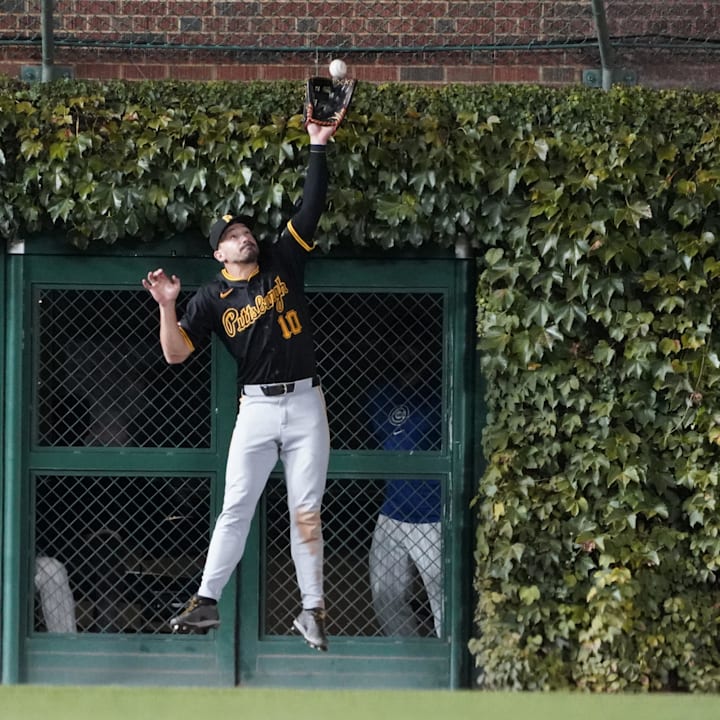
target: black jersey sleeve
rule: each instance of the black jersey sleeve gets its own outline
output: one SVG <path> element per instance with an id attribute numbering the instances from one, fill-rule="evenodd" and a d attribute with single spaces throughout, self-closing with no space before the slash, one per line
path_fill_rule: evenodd
<path id="1" fill-rule="evenodd" d="M 178 323 L 186 339 L 190 344 L 193 351 L 207 342 L 213 330 L 217 311 L 208 287 L 199 288 L 189 301 L 183 314 Z"/>
<path id="2" fill-rule="evenodd" d="M 314 247 L 313 237 L 325 206 L 328 183 L 328 175 L 326 149 L 325 145 L 311 145 L 307 171 L 303 189 L 303 197 L 300 205 L 281 234 L 280 241 L 284 243 L 294 241 L 306 251 L 311 251 Z"/>

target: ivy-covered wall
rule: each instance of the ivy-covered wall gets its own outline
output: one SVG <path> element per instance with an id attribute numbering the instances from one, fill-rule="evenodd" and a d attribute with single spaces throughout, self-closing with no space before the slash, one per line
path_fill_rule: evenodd
<path id="1" fill-rule="evenodd" d="M 477 329 L 488 411 L 483 433 L 484 467 L 473 506 L 478 523 L 475 558 L 476 626 L 468 645 L 476 661 L 481 688 L 720 691 L 719 479 L 720 461 L 720 347 L 716 316 L 720 292 L 720 95 L 618 88 L 609 93 L 577 88 L 360 85 L 351 115 L 331 148 L 331 192 L 320 243 L 382 247 L 471 244 L 478 261 Z M 252 212 L 268 228 L 278 227 L 283 206 L 300 196 L 306 138 L 301 122 L 302 84 L 61 83 L 29 87 L 5 80 L 0 86 L 0 235 L 10 241 L 49 226 L 66 232 L 79 247 L 169 236 L 185 230 L 204 232 L 220 211 Z"/>

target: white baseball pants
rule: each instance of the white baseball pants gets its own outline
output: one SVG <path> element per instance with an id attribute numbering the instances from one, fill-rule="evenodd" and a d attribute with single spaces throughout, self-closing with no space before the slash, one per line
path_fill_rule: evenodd
<path id="1" fill-rule="evenodd" d="M 291 552 L 304 609 L 324 608 L 323 573 L 323 540 L 320 515 L 322 500 L 325 489 L 330 447 L 329 431 L 324 397 L 320 387 L 310 387 L 310 381 L 299 381 L 294 392 L 270 397 L 261 394 L 243 395 L 228 452 L 223 507 L 213 531 L 198 595 L 218 599 L 243 554 L 252 519 L 269 476 L 279 457 L 283 465 L 288 496 Z"/>
<path id="2" fill-rule="evenodd" d="M 370 579 L 374 609 L 383 635 L 409 636 L 418 634 L 418 623 L 410 602 L 413 581 L 412 566 L 415 565 L 424 584 L 433 616 L 436 637 L 441 637 L 442 625 L 442 594 L 441 523 L 410 523 L 393 519 L 383 514 L 379 514 L 373 535 L 369 559 Z"/>
<path id="3" fill-rule="evenodd" d="M 54 558 L 41 555 L 36 557 L 35 566 L 34 585 L 40 597 L 40 601 L 47 632 L 60 633 L 77 633 L 74 599 L 70 588 L 67 571 L 63 563 Z"/>

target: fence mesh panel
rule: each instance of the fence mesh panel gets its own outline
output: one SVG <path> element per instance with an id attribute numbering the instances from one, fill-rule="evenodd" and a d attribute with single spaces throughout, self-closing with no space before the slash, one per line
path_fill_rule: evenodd
<path id="1" fill-rule="evenodd" d="M 145 291 L 47 288 L 38 291 L 33 326 L 39 329 L 37 339 L 39 351 L 36 443 L 46 447 L 105 446 L 208 448 L 211 438 L 210 377 L 209 348 L 202 349 L 182 365 L 170 366 L 164 362 L 157 338 L 157 307 Z M 179 303 L 180 313 L 190 294 L 184 292 Z"/>
<path id="2" fill-rule="evenodd" d="M 75 621 L 80 632 L 159 633 L 168 632 L 167 620 L 197 588 L 207 543 L 210 523 L 210 479 L 199 477 L 154 477 L 41 475 L 35 478 L 35 558 L 51 558 L 65 567 L 75 607 Z M 63 610 L 61 578 L 55 577 L 49 597 L 43 598 L 43 589 L 36 580 L 35 585 L 41 600 L 35 610 L 36 630 L 50 630 L 48 620 Z"/>
<path id="3" fill-rule="evenodd" d="M 403 601 L 412 609 L 416 626 L 410 627 L 401 616 L 405 606 L 389 609 L 389 626 L 397 629 L 384 631 L 374 604 L 371 587 L 370 560 L 372 541 L 378 515 L 384 496 L 384 481 L 374 478 L 357 479 L 334 479 L 329 481 L 323 505 L 323 528 L 325 543 L 325 580 L 328 634 L 335 636 L 370 637 L 392 634 L 431 637 L 435 635 L 433 616 L 426 587 L 415 565 L 409 566 L 404 561 L 386 556 L 385 566 L 379 569 L 379 581 L 389 583 L 398 575 L 411 574 L 411 579 L 404 593 Z M 289 532 L 285 488 L 281 479 L 276 479 L 269 484 L 265 497 L 265 509 L 263 513 L 266 566 L 263 573 L 265 604 L 263 635 L 285 635 L 300 604 L 294 569 L 290 555 Z M 440 542 L 433 538 L 432 542 L 417 550 L 417 555 L 430 566 L 439 586 L 443 584 Z M 432 528 L 424 523 L 418 532 L 429 534 Z M 420 488 L 423 481 L 416 479 L 415 484 Z"/>
<path id="4" fill-rule="evenodd" d="M 125 289 L 69 288 L 35 288 L 33 327 L 36 448 L 106 448 L 107 471 L 93 475 L 58 472 L 34 478 L 34 541 L 27 559 L 37 594 L 33 609 L 36 631 L 123 633 L 167 633 L 167 620 L 198 587 L 211 527 L 211 479 L 207 477 L 139 477 L 113 471 L 116 447 L 205 449 L 212 446 L 211 346 L 181 366 L 167 366 L 159 350 L 157 312 L 145 292 Z M 387 449 L 373 424 L 371 406 L 404 420 L 403 410 L 388 392 L 411 377 L 421 379 L 425 423 L 419 427 L 411 449 L 399 446 L 400 462 L 389 463 L 387 477 L 330 479 L 324 505 L 328 605 L 332 608 L 330 634 L 372 636 L 383 632 L 373 609 L 368 560 L 375 522 L 382 504 L 386 480 L 402 473 L 402 452 L 440 453 L 445 447 L 442 405 L 445 362 L 445 295 L 431 292 L 347 292 L 309 292 L 334 450 L 373 451 Z M 300 601 L 289 551 L 287 506 L 282 478 L 272 478 L 262 504 L 263 635 L 285 635 Z M 420 622 L 417 633 L 433 635 L 433 619 L 424 582 L 415 576 L 407 594 Z M 433 478 L 406 477 L 410 503 L 426 496 L 427 483 L 441 484 Z M 437 585 L 443 587 L 439 537 L 420 545 L 436 565 Z M 385 575 L 398 575 L 399 568 L 390 567 Z M 182 294 L 180 311 L 190 295 Z"/>
<path id="5" fill-rule="evenodd" d="M 308 297 L 313 315 L 318 352 L 318 363 L 327 402 L 332 448 L 338 450 L 365 450 L 378 448 L 367 421 L 366 408 L 375 384 L 381 381 L 396 384 L 411 366 L 423 374 L 427 383 L 436 388 L 442 388 L 443 326 L 444 296 L 438 293 L 371 293 L 309 293 Z M 441 450 L 441 434 L 435 432 L 431 450 Z"/>

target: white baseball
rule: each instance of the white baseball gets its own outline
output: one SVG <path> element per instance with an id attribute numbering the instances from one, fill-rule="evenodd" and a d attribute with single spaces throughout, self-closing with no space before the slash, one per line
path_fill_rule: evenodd
<path id="1" fill-rule="evenodd" d="M 341 79 L 345 77 L 347 73 L 347 67 L 344 61 L 339 59 L 335 59 L 330 63 L 329 70 L 331 77 Z"/>

